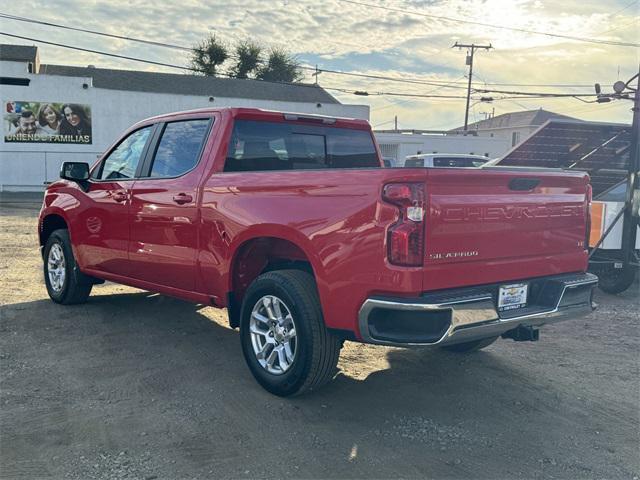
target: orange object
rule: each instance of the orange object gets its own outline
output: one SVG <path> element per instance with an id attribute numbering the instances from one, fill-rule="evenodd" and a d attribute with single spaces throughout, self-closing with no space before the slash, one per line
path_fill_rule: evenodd
<path id="1" fill-rule="evenodd" d="M 603 225 L 605 214 L 605 203 L 601 202 L 592 202 L 591 207 L 591 226 L 589 240 L 589 246 L 594 247 L 600 239 L 603 232 Z"/>

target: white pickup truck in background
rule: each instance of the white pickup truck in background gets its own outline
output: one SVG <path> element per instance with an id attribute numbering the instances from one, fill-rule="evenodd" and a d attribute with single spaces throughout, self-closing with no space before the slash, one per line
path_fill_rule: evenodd
<path id="1" fill-rule="evenodd" d="M 440 168 L 477 168 L 487 163 L 490 159 L 484 156 L 467 154 L 419 154 L 407 156 L 405 160 L 404 167 L 413 168 L 417 167 Z"/>

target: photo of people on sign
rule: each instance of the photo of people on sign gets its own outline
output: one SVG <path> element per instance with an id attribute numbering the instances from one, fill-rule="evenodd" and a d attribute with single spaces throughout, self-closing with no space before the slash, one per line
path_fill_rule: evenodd
<path id="1" fill-rule="evenodd" d="M 90 106 L 71 103 L 58 103 L 23 101 L 6 101 L 4 113 L 4 141 L 19 143 L 52 143 L 75 144 L 92 144 L 91 114 Z"/>

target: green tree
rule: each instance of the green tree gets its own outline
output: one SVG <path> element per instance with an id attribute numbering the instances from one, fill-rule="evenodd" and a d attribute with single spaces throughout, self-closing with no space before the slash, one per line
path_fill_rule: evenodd
<path id="1" fill-rule="evenodd" d="M 299 61 L 284 48 L 270 48 L 266 62 L 258 68 L 256 78 L 264 80 L 280 82 L 296 82 L 301 80 L 303 76 Z"/>
<path id="2" fill-rule="evenodd" d="M 190 67 L 203 75 L 214 76 L 218 73 L 218 67 L 224 63 L 229 56 L 228 50 L 226 44 L 217 38 L 214 34 L 210 34 L 209 36 L 198 44 L 192 49 L 190 61 Z"/>
<path id="3" fill-rule="evenodd" d="M 249 39 L 245 39 L 236 44 L 235 49 L 235 63 L 230 72 L 232 76 L 243 79 L 256 72 L 261 60 L 262 48 L 259 44 Z"/>

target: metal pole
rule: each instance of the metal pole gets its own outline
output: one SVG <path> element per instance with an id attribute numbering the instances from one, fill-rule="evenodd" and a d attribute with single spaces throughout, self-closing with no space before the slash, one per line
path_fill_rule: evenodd
<path id="1" fill-rule="evenodd" d="M 469 52 L 469 59 L 468 66 L 469 64 L 468 84 L 466 101 L 465 116 L 464 127 L 463 131 L 466 133 L 468 130 L 468 120 L 470 104 L 471 86 L 472 82 L 473 68 L 473 61 L 476 48 L 477 49 L 483 49 L 488 50 L 493 48 L 491 44 L 487 45 L 465 44 L 459 44 L 457 41 L 452 48 L 458 47 L 459 48 L 467 48 Z"/>
<path id="2" fill-rule="evenodd" d="M 471 89 L 473 70 L 473 62 L 475 47 L 472 43 L 470 50 L 469 70 L 468 79 L 468 85 L 466 103 L 465 113 L 464 128 L 464 132 L 468 132 L 468 121 L 470 101 Z"/>
<path id="3" fill-rule="evenodd" d="M 634 191 L 640 187 L 639 183 L 640 165 L 640 145 L 639 141 L 640 133 L 640 66 L 639 71 L 636 90 L 634 96 L 633 119 L 631 135 L 630 156 L 629 160 L 627 188 L 624 214 L 622 240 L 622 247 L 624 267 L 629 268 L 634 261 L 634 253 L 637 235 L 638 219 L 633 217 L 632 207 L 633 201 Z"/>

